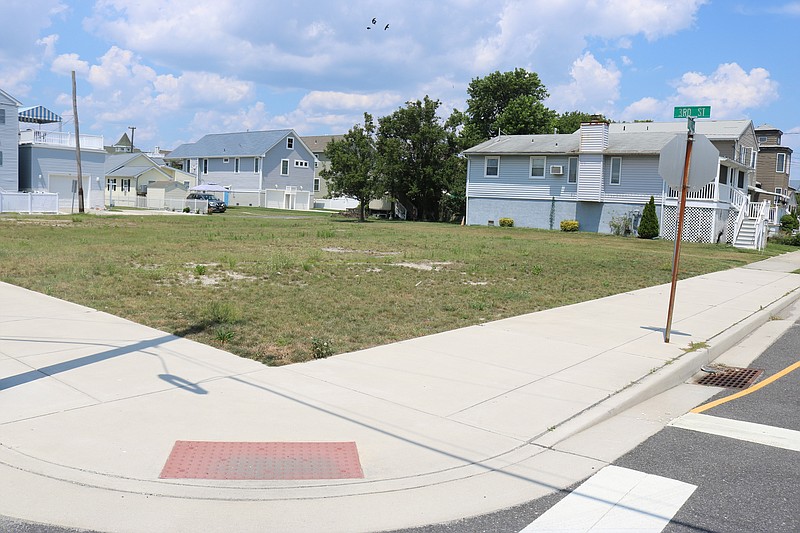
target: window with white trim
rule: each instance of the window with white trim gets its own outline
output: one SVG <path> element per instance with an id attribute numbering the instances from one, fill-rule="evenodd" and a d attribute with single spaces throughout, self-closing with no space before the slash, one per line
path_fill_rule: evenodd
<path id="1" fill-rule="evenodd" d="M 611 157 L 611 167 L 609 183 L 612 185 L 621 185 L 621 167 L 622 157 Z"/>
<path id="2" fill-rule="evenodd" d="M 190 182 L 188 181 L 183 181 L 183 185 L 188 188 L 190 187 Z"/>
<path id="3" fill-rule="evenodd" d="M 758 142 L 761 143 L 765 143 L 767 140 L 767 136 L 763 135 L 759 136 L 758 137 Z"/>
<path id="4" fill-rule="evenodd" d="M 320 178 L 314 178 L 313 187 L 313 191 L 315 192 L 319 192 L 320 190 Z"/>
<path id="5" fill-rule="evenodd" d="M 783 193 L 783 191 L 781 187 L 776 187 L 774 193 L 782 195 Z"/>
<path id="6" fill-rule="evenodd" d="M 117 182 L 116 178 L 110 178 L 108 179 L 107 180 L 107 191 L 116 191 L 117 187 Z"/>
<path id="7" fill-rule="evenodd" d="M 485 157 L 485 177 L 499 177 L 499 157 Z"/>
<path id="8" fill-rule="evenodd" d="M 294 166 L 298 168 L 309 168 L 309 162 L 304 160 L 294 160 Z"/>
<path id="9" fill-rule="evenodd" d="M 578 157 L 570 157 L 568 161 L 568 183 L 573 183 L 571 184 L 577 183 L 578 167 Z"/>
<path id="10" fill-rule="evenodd" d="M 131 179 L 127 178 L 123 178 L 121 183 L 123 192 L 130 192 Z"/>
<path id="11" fill-rule="evenodd" d="M 238 157 L 234 159 L 234 171 L 235 173 L 239 173 L 240 171 L 240 157 L 239 159 Z"/>
<path id="12" fill-rule="evenodd" d="M 294 138 L 292 137 L 287 137 L 286 146 L 287 149 L 293 149 L 294 145 Z"/>
<path id="13" fill-rule="evenodd" d="M 259 173 L 260 171 L 260 159 L 259 157 L 255 157 L 254 160 L 254 173 Z"/>
<path id="14" fill-rule="evenodd" d="M 784 173 L 786 170 L 786 154 L 782 153 L 778 153 L 776 160 L 776 173 Z"/>
<path id="15" fill-rule="evenodd" d="M 289 174 L 289 160 L 287 159 L 282 159 L 280 165 L 280 174 L 285 176 Z"/>
<path id="16" fill-rule="evenodd" d="M 228 164 L 229 162 L 229 158 L 225 157 L 227 158 L 223 158 L 223 162 L 224 164 Z"/>
<path id="17" fill-rule="evenodd" d="M 545 178 L 546 157 L 542 156 L 532 156 L 530 159 L 530 178 Z"/>
<path id="18" fill-rule="evenodd" d="M 203 159 L 203 164 L 202 168 L 203 170 L 203 174 L 208 174 L 208 159 Z"/>

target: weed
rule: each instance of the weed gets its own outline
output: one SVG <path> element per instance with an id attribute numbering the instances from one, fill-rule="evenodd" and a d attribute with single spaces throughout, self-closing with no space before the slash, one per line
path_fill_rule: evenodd
<path id="1" fill-rule="evenodd" d="M 328 338 L 320 337 L 311 337 L 311 348 L 312 356 L 316 359 L 326 358 L 334 354 L 334 350 L 331 342 Z"/>
<path id="2" fill-rule="evenodd" d="M 219 326 L 215 331 L 215 339 L 224 345 L 227 342 L 231 341 L 235 337 L 234 331 L 224 326 Z"/>
<path id="3" fill-rule="evenodd" d="M 694 352 L 699 350 L 708 348 L 709 347 L 708 343 L 704 342 L 690 342 L 689 346 L 688 347 L 683 349 L 685 353 L 687 353 Z"/>
<path id="4" fill-rule="evenodd" d="M 198 264 L 194 266 L 194 271 L 197 276 L 201 276 L 206 274 L 207 270 L 207 265 Z"/>
<path id="5" fill-rule="evenodd" d="M 206 315 L 209 321 L 216 324 L 232 324 L 238 322 L 240 318 L 239 312 L 231 303 L 214 301 L 209 304 L 206 309 Z"/>

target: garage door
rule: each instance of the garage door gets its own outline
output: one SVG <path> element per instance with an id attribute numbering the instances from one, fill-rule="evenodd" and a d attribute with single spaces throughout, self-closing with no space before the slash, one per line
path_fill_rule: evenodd
<path id="1" fill-rule="evenodd" d="M 59 194 L 59 211 L 78 211 L 77 177 L 69 175 L 50 174 L 49 178 L 48 191 Z M 87 177 L 84 177 L 84 198 L 86 206 L 88 207 L 89 182 Z M 75 188 L 73 193 L 73 182 Z"/>

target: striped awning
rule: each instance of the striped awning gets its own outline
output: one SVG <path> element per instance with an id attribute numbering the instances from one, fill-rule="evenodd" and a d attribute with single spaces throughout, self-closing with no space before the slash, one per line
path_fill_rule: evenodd
<path id="1" fill-rule="evenodd" d="M 37 123 L 40 124 L 61 122 L 63 118 L 44 107 L 40 105 L 36 106 L 23 108 L 19 109 L 19 122 Z"/>

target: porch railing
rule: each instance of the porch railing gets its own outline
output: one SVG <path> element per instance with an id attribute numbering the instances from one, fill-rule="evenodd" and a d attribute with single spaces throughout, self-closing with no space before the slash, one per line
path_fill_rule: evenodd
<path id="1" fill-rule="evenodd" d="M 20 144 L 44 144 L 70 147 L 74 148 L 76 145 L 74 134 L 67 132 L 58 132 L 35 130 L 24 130 L 19 132 L 19 140 Z M 81 148 L 90 149 L 96 149 L 100 150 L 104 149 L 102 136 L 80 134 L 80 140 Z"/>
<path id="2" fill-rule="evenodd" d="M 705 200 L 733 204 L 737 201 L 738 197 L 743 195 L 742 191 L 726 184 L 719 184 L 715 182 L 711 182 L 701 188 L 687 191 L 687 200 Z M 680 190 L 671 187 L 667 187 L 667 198 L 676 200 L 680 198 Z"/>

